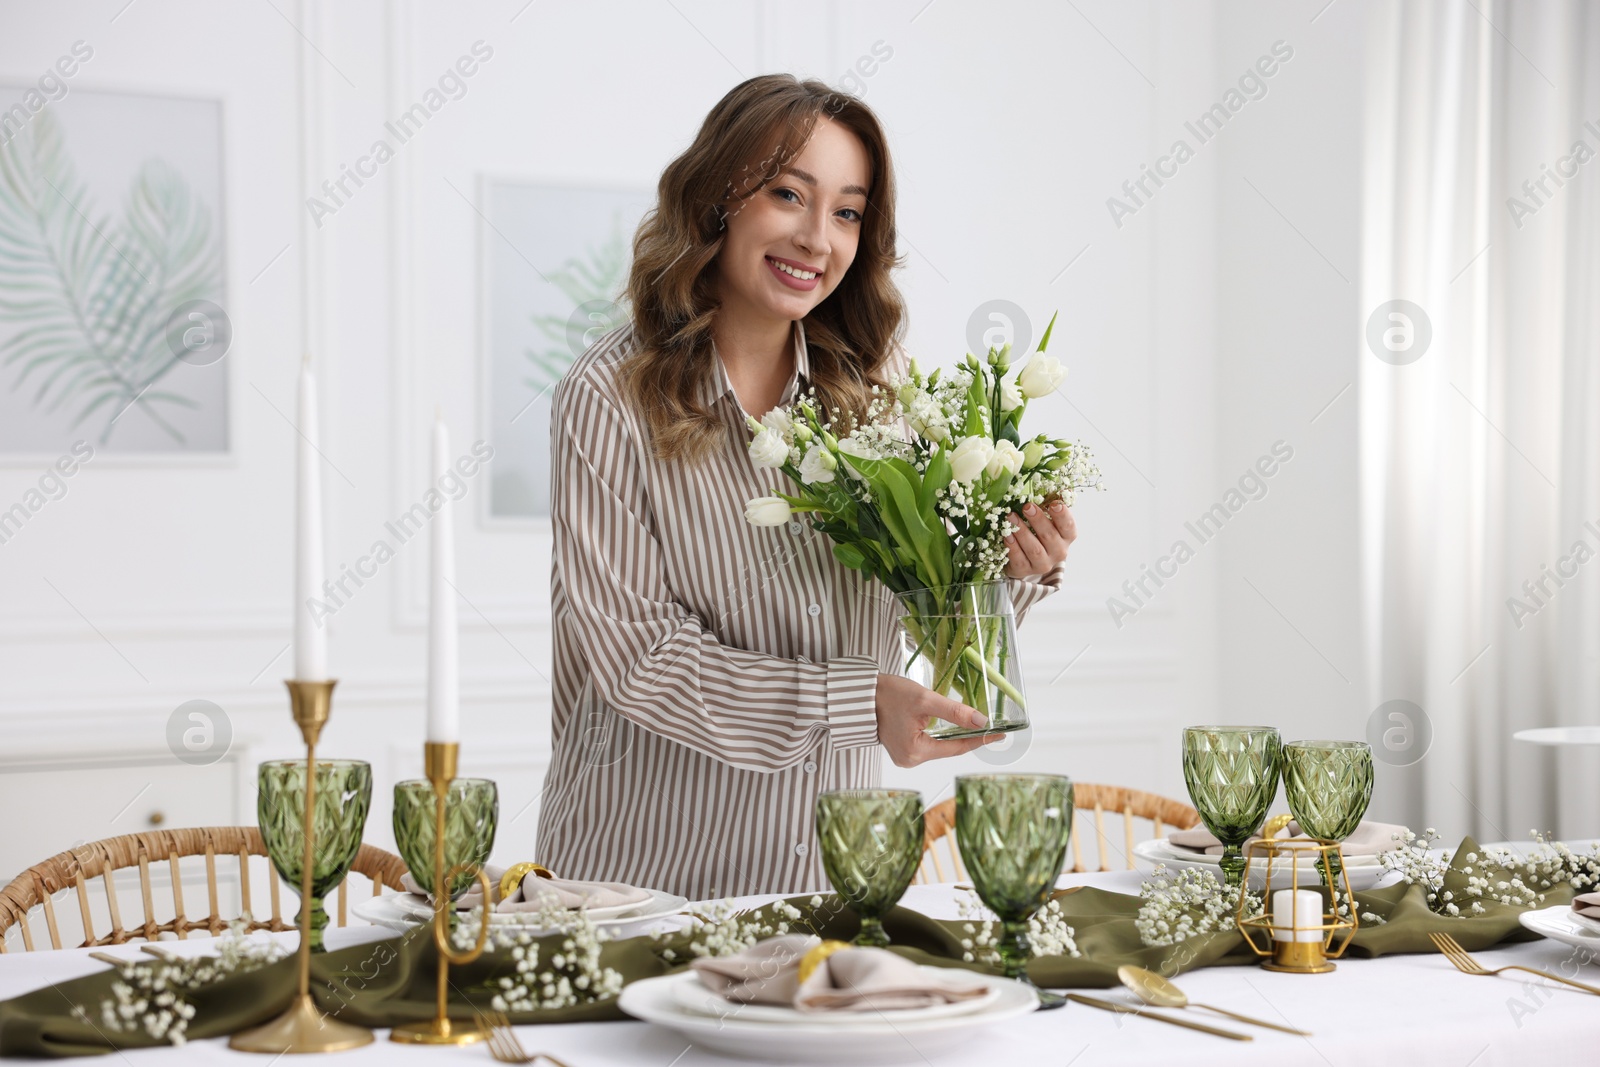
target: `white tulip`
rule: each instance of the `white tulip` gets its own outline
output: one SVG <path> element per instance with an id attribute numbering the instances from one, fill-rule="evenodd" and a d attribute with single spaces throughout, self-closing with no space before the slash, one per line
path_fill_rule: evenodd
<path id="1" fill-rule="evenodd" d="M 848 436 L 838 440 L 838 448 L 840 452 L 848 455 L 866 459 L 878 459 L 882 456 L 871 444 L 854 436 Z"/>
<path id="2" fill-rule="evenodd" d="M 781 436 L 786 443 L 792 442 L 793 422 L 789 415 L 781 408 L 773 408 L 762 417 L 761 425 Z"/>
<path id="3" fill-rule="evenodd" d="M 769 428 L 764 428 L 750 441 L 749 454 L 753 462 L 759 467 L 776 469 L 783 466 L 789 460 L 789 447 L 779 432 Z"/>
<path id="4" fill-rule="evenodd" d="M 1000 391 L 1000 407 L 1002 412 L 1010 412 L 1021 406 L 1024 402 L 1024 396 L 1014 381 L 1008 380 L 1001 383 Z"/>
<path id="5" fill-rule="evenodd" d="M 973 436 L 962 439 L 957 445 L 950 458 L 953 479 L 960 483 L 970 483 L 984 471 L 994 451 L 992 441 L 983 437 Z"/>
<path id="6" fill-rule="evenodd" d="M 775 496 L 765 496 L 752 499 L 747 504 L 745 511 L 745 520 L 753 526 L 769 527 L 781 525 L 789 521 L 793 512 L 787 501 Z"/>
<path id="7" fill-rule="evenodd" d="M 1021 468 L 1024 458 L 1023 452 L 1008 440 L 1002 440 L 995 443 L 992 454 L 984 469 L 991 479 L 998 479 L 1016 474 Z"/>
<path id="8" fill-rule="evenodd" d="M 1057 359 L 1037 352 L 1019 374 L 1018 384 L 1024 396 L 1031 399 L 1047 395 L 1057 388 L 1066 375 L 1066 369 Z"/>
<path id="9" fill-rule="evenodd" d="M 799 467 L 802 480 L 805 484 L 829 483 L 835 480 L 834 470 L 837 466 L 837 461 L 825 446 L 818 445 L 805 452 Z"/>

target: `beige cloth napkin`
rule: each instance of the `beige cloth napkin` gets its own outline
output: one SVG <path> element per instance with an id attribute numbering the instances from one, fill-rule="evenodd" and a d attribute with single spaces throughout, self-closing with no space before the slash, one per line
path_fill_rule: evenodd
<path id="1" fill-rule="evenodd" d="M 648 890 L 616 882 L 585 881 L 542 877 L 532 872 L 524 877 L 517 892 L 508 898 L 499 899 L 499 884 L 507 869 L 485 864 L 484 871 L 494 889 L 496 911 L 507 913 L 533 911 L 553 903 L 568 909 L 588 908 L 595 909 L 630 904 L 641 904 L 652 899 Z M 479 906 L 482 893 L 475 881 L 471 888 L 454 902 L 457 910 L 469 910 Z M 403 887 L 409 892 L 431 902 L 433 894 L 421 887 L 409 872 L 402 876 Z"/>
<path id="2" fill-rule="evenodd" d="M 1589 919 L 1600 920 L 1600 892 L 1592 892 L 1575 896 L 1572 901 L 1571 907 L 1574 913 Z"/>
<path id="3" fill-rule="evenodd" d="M 689 964 L 705 987 L 732 1001 L 793 1007 L 804 1012 L 842 1011 L 853 1012 L 912 1009 L 976 998 L 987 994 L 987 986 L 952 987 L 924 972 L 917 964 L 884 949 L 865 947 L 840 948 L 821 962 L 802 985 L 798 976 L 800 961 L 821 940 L 813 935 L 795 934 L 772 937 L 732 956 L 696 958 Z"/>
<path id="4" fill-rule="evenodd" d="M 1363 821 L 1342 844 L 1342 853 L 1346 858 L 1373 857 L 1401 846 L 1406 827 L 1402 825 Z M 1193 829 L 1171 833 L 1167 839 L 1174 847 L 1212 855 L 1222 855 L 1223 847 L 1217 838 L 1201 825 Z M 1297 822 L 1291 821 L 1286 828 L 1277 835 L 1276 840 L 1285 840 L 1300 836 L 1302 832 Z M 1253 835 L 1249 841 L 1261 840 L 1259 835 Z"/>

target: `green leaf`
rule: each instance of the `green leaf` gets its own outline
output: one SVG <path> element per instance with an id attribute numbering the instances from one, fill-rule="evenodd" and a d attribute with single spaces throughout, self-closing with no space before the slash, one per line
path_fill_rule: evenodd
<path id="1" fill-rule="evenodd" d="M 1052 318 L 1041 338 L 1037 351 L 1044 352 L 1048 343 L 1058 312 L 1052 314 Z"/>
<path id="2" fill-rule="evenodd" d="M 919 509 L 925 514 L 936 514 L 936 497 L 938 492 L 946 488 L 952 479 L 952 469 L 946 450 L 942 447 L 930 456 L 923 474 L 921 487 L 918 494 Z"/>
<path id="3" fill-rule="evenodd" d="M 848 544 L 836 543 L 832 547 L 833 555 L 840 563 L 849 568 L 857 570 L 861 570 L 868 567 L 867 557 L 857 547 Z"/>

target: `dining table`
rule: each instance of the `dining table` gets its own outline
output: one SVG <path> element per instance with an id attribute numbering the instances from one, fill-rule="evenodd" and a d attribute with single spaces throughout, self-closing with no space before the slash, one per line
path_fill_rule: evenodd
<path id="1" fill-rule="evenodd" d="M 1600 998 L 1519 972 L 1493 978 L 1460 973 L 1439 953 L 1339 958 L 1335 971 L 1323 974 L 1276 973 L 1251 965 L 1215 966 L 1182 973 L 1175 980 L 1193 1003 L 1210 1005 L 1312 1032 L 1308 1038 L 1250 1026 L 1194 1007 L 1154 1012 L 1250 1034 L 1250 1042 L 1225 1039 L 1132 1014 L 1118 1014 L 1078 1003 L 993 1024 L 951 1048 L 936 1035 L 904 1034 L 903 1063 L 931 1067 L 1095 1067 L 1099 1065 L 1284 1065 L 1460 1067 L 1591 1062 L 1600 1054 Z M 516 1026 L 516 1037 L 527 1051 L 549 1053 L 568 1067 L 709 1067 L 747 1062 L 787 1063 L 783 1039 L 775 1033 L 769 1061 L 739 1060 L 699 1047 L 670 1030 L 638 1020 Z M 81 949 L 0 954 L 0 1000 L 92 973 L 107 966 Z M 1517 963 L 1600 985 L 1600 941 L 1595 952 L 1540 938 L 1473 953 L 1488 968 Z M 395 1043 L 380 1029 L 376 1042 L 335 1056 L 333 1062 L 356 1064 L 494 1063 L 484 1043 L 441 1048 Z M 115 1051 L 118 1065 L 262 1063 L 262 1055 L 232 1051 L 219 1037 L 174 1047 Z M 938 919 L 962 918 L 961 901 L 971 895 L 954 883 L 910 886 L 900 904 Z M 1062 875 L 1058 887 L 1089 886 L 1135 895 L 1146 875 L 1136 870 Z M 330 950 L 398 935 L 382 926 L 329 927 L 326 938 Z M 161 942 L 161 948 L 185 955 L 214 951 L 210 938 Z M 1144 1008 L 1127 989 L 1081 990 L 1098 999 Z M 101 949 L 112 955 L 139 957 L 137 942 Z M 739 907 L 763 905 L 783 898 L 777 895 L 736 898 Z M 295 946 L 295 932 L 251 935 Z"/>

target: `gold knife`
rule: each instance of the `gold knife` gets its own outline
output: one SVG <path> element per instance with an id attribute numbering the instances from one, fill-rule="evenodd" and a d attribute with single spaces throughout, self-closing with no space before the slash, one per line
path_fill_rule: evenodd
<path id="1" fill-rule="evenodd" d="M 1238 1041 L 1252 1041 L 1254 1036 L 1185 1020 L 1153 1013 L 1148 1010 L 1119 1004 L 1074 993 L 1066 994 L 1068 1000 L 1120 1014 L 1130 1014 Z"/>

